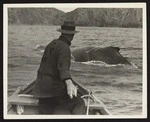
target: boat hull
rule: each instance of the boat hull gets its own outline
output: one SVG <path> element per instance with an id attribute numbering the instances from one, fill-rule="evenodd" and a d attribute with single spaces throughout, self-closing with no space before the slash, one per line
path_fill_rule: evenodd
<path id="1" fill-rule="evenodd" d="M 8 98 L 8 105 L 7 114 L 11 115 L 15 115 L 19 114 L 24 115 L 38 115 L 39 113 L 39 106 L 38 104 L 39 100 L 34 98 L 32 93 L 33 87 L 34 82 L 32 83 L 22 90 L 21 86 L 20 88 L 19 86 L 15 93 Z M 79 89 L 77 97 L 81 97 L 84 100 L 87 110 L 86 114 L 89 115 L 110 115 L 110 112 L 106 109 L 105 105 L 92 94 L 80 85 L 77 82 L 76 85 L 78 85 L 80 90 Z M 70 111 L 62 105 L 58 105 L 54 111 L 53 115 L 71 115 Z"/>

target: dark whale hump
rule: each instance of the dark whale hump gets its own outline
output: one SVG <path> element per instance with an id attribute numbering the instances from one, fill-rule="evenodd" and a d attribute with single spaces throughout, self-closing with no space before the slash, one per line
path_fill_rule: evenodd
<path id="1" fill-rule="evenodd" d="M 72 55 L 73 55 L 75 61 L 80 62 L 84 62 L 89 61 L 88 51 L 94 47 L 85 47 L 83 48 L 79 48 L 72 51 Z"/>
<path id="2" fill-rule="evenodd" d="M 103 48 L 95 47 L 97 48 L 91 47 L 83 47 L 85 48 L 80 48 L 72 51 L 72 54 L 75 60 L 75 61 L 80 62 L 92 61 L 93 60 L 98 61 L 102 61 L 108 64 L 130 64 L 119 52 L 120 48 L 118 47 L 107 47 Z"/>
<path id="3" fill-rule="evenodd" d="M 113 48 L 117 51 L 120 51 L 120 48 L 118 47 L 111 47 Z"/>

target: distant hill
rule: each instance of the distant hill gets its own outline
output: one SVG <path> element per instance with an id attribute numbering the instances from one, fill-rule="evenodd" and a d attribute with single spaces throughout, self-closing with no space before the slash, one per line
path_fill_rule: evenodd
<path id="1" fill-rule="evenodd" d="M 75 20 L 76 24 L 79 26 L 89 26 L 108 27 L 142 27 L 142 9 L 138 8 L 78 8 L 70 12 L 66 13 L 64 13 L 64 12 L 54 8 L 9 8 L 8 11 L 8 20 L 10 25 L 20 25 L 24 24 L 29 25 L 61 25 L 65 19 L 70 19 Z"/>
<path id="2" fill-rule="evenodd" d="M 54 8 L 49 8 L 51 9 L 47 8 L 9 8 L 8 11 L 8 19 L 9 17 L 8 22 L 9 24 L 22 25 L 22 24 L 29 25 L 58 25 L 62 24 L 62 21 L 63 23 L 65 13 L 64 12 Z"/>
<path id="3" fill-rule="evenodd" d="M 119 27 L 142 27 L 142 9 L 132 8 L 129 9 L 125 8 L 91 8 L 78 8 L 71 12 L 67 13 L 67 17 L 76 21 L 77 25 L 84 26 L 92 26 L 109 27 L 114 27 L 112 26 Z"/>

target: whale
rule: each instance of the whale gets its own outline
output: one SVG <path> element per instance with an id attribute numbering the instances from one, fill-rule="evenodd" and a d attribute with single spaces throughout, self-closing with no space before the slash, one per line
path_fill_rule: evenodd
<path id="1" fill-rule="evenodd" d="M 73 49 L 71 51 L 71 57 L 72 61 L 80 62 L 95 61 L 100 61 L 104 62 L 108 64 L 131 64 L 126 58 L 121 55 L 119 51 L 120 51 L 120 48 L 118 47 L 114 47 L 110 46 L 108 47 L 85 47 Z M 35 51 L 36 51 L 40 52 L 41 56 L 44 52 L 45 46 L 43 45 L 37 45 L 35 49 Z"/>
<path id="2" fill-rule="evenodd" d="M 131 64 L 128 60 L 121 55 L 119 51 L 120 51 L 120 48 L 119 47 L 115 47 L 109 46 L 111 47 L 88 47 L 78 48 L 71 51 L 72 53 L 72 59 L 77 62 L 81 62 L 94 61 L 100 61 L 104 62 L 108 64 Z"/>

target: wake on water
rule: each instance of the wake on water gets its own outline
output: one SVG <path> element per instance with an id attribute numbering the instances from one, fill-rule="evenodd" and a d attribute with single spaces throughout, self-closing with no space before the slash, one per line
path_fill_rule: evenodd
<path id="1" fill-rule="evenodd" d="M 102 61 L 96 61 L 92 60 L 92 61 L 81 62 L 81 63 L 89 65 L 94 65 L 99 66 L 103 67 L 101 66 L 108 67 L 118 67 L 122 66 L 123 67 L 128 67 L 126 66 L 130 67 L 133 66 L 134 68 L 138 68 L 134 63 L 130 62 L 132 65 L 122 64 L 108 64 Z M 78 61 L 78 63 L 79 63 L 79 62 Z"/>

